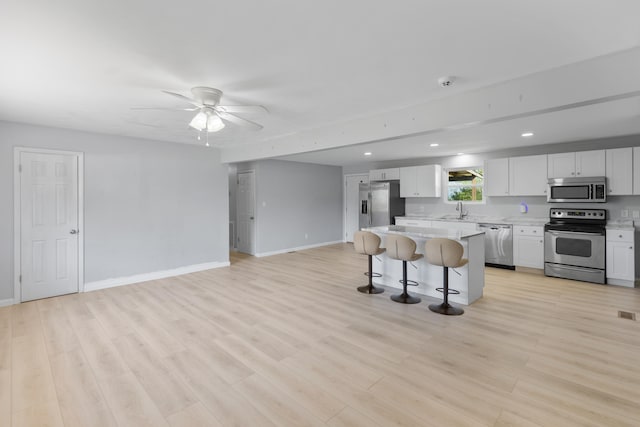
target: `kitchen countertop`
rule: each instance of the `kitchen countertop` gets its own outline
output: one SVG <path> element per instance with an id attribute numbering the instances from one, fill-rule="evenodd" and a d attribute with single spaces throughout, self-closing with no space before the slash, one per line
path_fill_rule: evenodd
<path id="1" fill-rule="evenodd" d="M 634 221 L 632 220 L 611 220 L 607 222 L 606 229 L 628 230 L 635 230 Z"/>
<path id="2" fill-rule="evenodd" d="M 506 224 L 520 225 L 541 226 L 545 224 L 549 221 L 548 217 L 508 217 L 476 216 L 467 216 L 462 219 L 458 219 L 456 215 L 406 215 L 395 217 L 397 218 L 438 221 L 448 221 L 474 223 Z"/>
<path id="3" fill-rule="evenodd" d="M 485 233 L 481 231 L 469 230 L 461 230 L 441 228 L 428 228 L 394 225 L 389 225 L 387 226 L 383 226 L 364 228 L 363 230 L 375 233 L 390 234 L 399 234 L 421 238 L 446 238 L 456 240 L 460 240 Z"/>
<path id="4" fill-rule="evenodd" d="M 468 216 L 462 219 L 457 219 L 457 216 L 448 214 L 449 215 L 408 215 L 395 217 L 401 219 L 409 219 L 433 221 L 449 221 L 465 223 L 479 223 L 502 224 L 507 224 L 527 226 L 543 226 L 550 221 L 548 217 L 505 217 L 477 216 Z M 634 220 L 618 219 L 615 220 L 607 220 L 606 229 L 635 230 Z"/>

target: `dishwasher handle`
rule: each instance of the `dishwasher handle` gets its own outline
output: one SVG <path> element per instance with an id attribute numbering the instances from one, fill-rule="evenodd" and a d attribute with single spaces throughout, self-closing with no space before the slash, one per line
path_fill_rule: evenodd
<path id="1" fill-rule="evenodd" d="M 480 223 L 479 225 L 478 223 L 478 228 L 488 228 L 493 230 L 504 229 L 511 229 L 513 225 L 505 224 L 496 224 Z"/>

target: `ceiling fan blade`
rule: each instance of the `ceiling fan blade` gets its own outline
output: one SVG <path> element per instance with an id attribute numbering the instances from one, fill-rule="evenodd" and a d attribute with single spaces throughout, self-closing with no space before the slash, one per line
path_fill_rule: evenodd
<path id="1" fill-rule="evenodd" d="M 268 110 L 264 106 L 256 105 L 229 106 L 224 105 L 224 106 L 220 105 L 215 108 L 220 112 L 235 113 L 268 113 Z"/>
<path id="2" fill-rule="evenodd" d="M 181 94 L 176 93 L 164 90 L 162 90 L 162 92 L 167 94 L 178 98 L 193 105 L 197 107 L 202 107 L 202 104 L 201 104 L 196 101 Z"/>
<path id="3" fill-rule="evenodd" d="M 233 114 L 221 111 L 216 111 L 219 117 L 232 123 L 238 125 L 253 129 L 254 130 L 259 130 L 263 128 L 263 126 L 259 124 L 239 117 Z"/>
<path id="4" fill-rule="evenodd" d="M 152 110 L 173 111 L 196 111 L 200 109 L 199 107 L 189 108 L 171 108 L 151 107 L 131 107 L 132 110 Z"/>
<path id="5" fill-rule="evenodd" d="M 146 123 L 130 120 L 125 120 L 126 123 L 142 126 L 160 129 L 164 127 L 162 126 L 156 125 L 154 124 Z"/>

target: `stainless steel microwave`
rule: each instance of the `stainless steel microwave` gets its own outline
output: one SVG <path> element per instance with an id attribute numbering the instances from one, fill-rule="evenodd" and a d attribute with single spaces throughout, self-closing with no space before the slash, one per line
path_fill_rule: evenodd
<path id="1" fill-rule="evenodd" d="M 602 203 L 606 202 L 606 177 L 573 177 L 571 178 L 552 178 L 548 180 L 547 198 L 547 202 L 578 203 Z"/>

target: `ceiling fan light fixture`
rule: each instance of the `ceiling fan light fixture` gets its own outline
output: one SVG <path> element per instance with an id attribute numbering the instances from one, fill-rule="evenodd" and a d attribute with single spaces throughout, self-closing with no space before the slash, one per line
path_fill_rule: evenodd
<path id="1" fill-rule="evenodd" d="M 219 131 L 225 127 L 225 125 L 221 119 L 213 110 L 209 109 L 202 109 L 191 121 L 189 124 L 190 127 L 194 128 L 199 131 L 215 132 Z"/>
<path id="2" fill-rule="evenodd" d="M 211 116 L 210 114 L 207 124 L 207 131 L 210 132 L 216 132 L 222 130 L 225 126 L 224 122 L 222 121 L 220 117 L 214 114 L 212 114 Z"/>
<path id="3" fill-rule="evenodd" d="M 205 112 L 201 111 L 190 121 L 189 126 L 193 128 L 194 128 L 199 131 L 200 131 L 204 130 L 207 126 L 207 120 L 208 116 Z"/>

